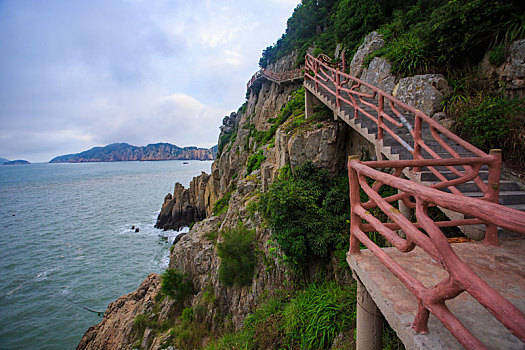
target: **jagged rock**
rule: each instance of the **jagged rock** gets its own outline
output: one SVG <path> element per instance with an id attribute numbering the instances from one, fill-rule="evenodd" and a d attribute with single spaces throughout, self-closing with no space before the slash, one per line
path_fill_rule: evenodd
<path id="1" fill-rule="evenodd" d="M 184 188 L 180 183 L 176 183 L 173 195 L 169 194 L 165 197 L 160 213 L 159 213 L 155 227 L 166 230 L 167 229 L 179 230 L 179 229 L 190 225 L 194 222 L 199 221 L 205 218 L 207 214 L 206 205 L 206 196 L 207 184 L 211 176 L 203 172 L 201 175 L 193 178 L 189 189 Z"/>
<path id="2" fill-rule="evenodd" d="M 100 350 L 101 349 L 130 349 L 136 339 L 133 334 L 133 321 L 139 315 L 151 311 L 154 304 L 154 299 L 160 288 L 160 275 L 152 273 L 145 279 L 137 290 L 121 297 L 109 305 L 105 313 L 102 321 L 98 324 L 89 328 L 77 346 L 77 350 L 86 349 Z"/>
<path id="3" fill-rule="evenodd" d="M 525 97 L 525 39 L 513 41 L 508 50 L 506 62 L 499 67 L 493 66 L 490 62 L 488 52 L 481 65 L 481 71 L 486 85 L 489 89 L 502 91 L 510 97 L 516 97 L 520 98 Z"/>
<path id="4" fill-rule="evenodd" d="M 363 70 L 363 64 L 366 57 L 367 56 L 372 53 L 383 47 L 385 43 L 382 35 L 374 31 L 368 34 L 365 38 L 363 44 L 359 47 L 352 60 L 350 66 L 350 75 L 354 76 L 358 78 L 360 77 Z"/>
<path id="5" fill-rule="evenodd" d="M 322 128 L 295 134 L 289 140 L 287 144 L 287 149 L 292 169 L 297 166 L 311 160 L 315 165 L 326 169 L 332 174 L 337 174 L 341 169 L 341 164 L 344 164 L 344 159 L 346 155 L 345 148 L 346 147 L 344 135 L 341 134 L 344 126 L 339 123 L 329 122 L 325 122 Z"/>
<path id="6" fill-rule="evenodd" d="M 401 79 L 394 89 L 392 95 L 401 101 L 415 108 L 420 110 L 429 116 L 431 116 L 442 109 L 441 104 L 444 98 L 450 94 L 450 89 L 446 80 L 441 74 L 426 74 L 424 75 L 418 75 Z"/>
<path id="7" fill-rule="evenodd" d="M 506 88 L 517 88 L 522 89 L 524 88 L 525 70 L 525 39 L 521 39 L 523 40 L 514 41 L 511 45 L 509 49 L 509 57 L 508 62 L 505 66 L 502 76 L 510 85 L 510 86 Z"/>
<path id="8" fill-rule="evenodd" d="M 361 76 L 361 80 L 379 88 L 389 94 L 392 94 L 395 84 L 395 78 L 391 71 L 391 64 L 384 58 L 376 57 L 372 59 L 368 68 L 364 68 Z M 363 86 L 363 91 L 371 93 L 371 91 Z"/>
<path id="9" fill-rule="evenodd" d="M 221 131 L 221 135 L 225 133 L 230 133 L 235 131 L 236 124 L 238 123 L 238 115 L 236 112 L 232 112 L 229 116 L 225 116 L 223 119 L 223 125 L 219 127 Z"/>

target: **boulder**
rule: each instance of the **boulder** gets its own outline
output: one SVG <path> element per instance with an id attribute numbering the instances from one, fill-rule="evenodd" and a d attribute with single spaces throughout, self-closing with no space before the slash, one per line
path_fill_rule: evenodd
<path id="1" fill-rule="evenodd" d="M 363 44 L 359 47 L 357 51 L 354 55 L 350 65 L 350 75 L 354 76 L 358 78 L 360 77 L 363 70 L 363 64 L 366 57 L 370 54 L 376 51 L 384 46 L 385 42 L 382 35 L 374 31 L 368 34 L 365 38 Z"/>
<path id="2" fill-rule="evenodd" d="M 395 84 L 395 78 L 391 72 L 391 64 L 384 58 L 376 57 L 372 59 L 368 68 L 364 68 L 361 76 L 361 80 L 379 88 L 389 94 L 392 94 Z M 369 89 L 363 87 L 363 92 L 370 92 Z"/>
<path id="3" fill-rule="evenodd" d="M 401 101 L 415 108 L 420 110 L 429 116 L 431 116 L 442 109 L 441 104 L 444 98 L 450 94 L 450 89 L 448 83 L 441 74 L 427 74 L 423 75 L 418 75 L 401 79 L 397 85 L 393 89 L 392 95 Z"/>

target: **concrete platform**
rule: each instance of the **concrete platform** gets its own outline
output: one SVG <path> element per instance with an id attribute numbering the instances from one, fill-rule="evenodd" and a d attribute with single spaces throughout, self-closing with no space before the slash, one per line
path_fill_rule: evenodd
<path id="1" fill-rule="evenodd" d="M 360 279 L 390 325 L 395 331 L 407 349 L 464 349 L 461 345 L 441 322 L 431 314 L 428 325 L 429 334 L 424 335 L 414 332 L 411 327 L 417 308 L 416 299 L 400 281 L 368 250 L 362 250 L 360 255 L 347 255 L 347 260 L 351 268 Z M 523 312 L 525 312 L 525 240 L 503 241 L 501 247 L 492 248 L 486 247 L 479 243 L 457 243 L 452 246 L 457 255 L 466 263 L 485 281 Z M 525 344 L 513 335 L 468 293 L 464 292 L 454 299 L 447 301 L 447 305 L 454 315 L 479 339 L 490 349 L 525 349 Z M 408 272 L 428 288 L 449 275 L 446 271 L 419 248 L 409 253 L 402 253 L 393 248 L 383 248 L 386 252 Z"/>

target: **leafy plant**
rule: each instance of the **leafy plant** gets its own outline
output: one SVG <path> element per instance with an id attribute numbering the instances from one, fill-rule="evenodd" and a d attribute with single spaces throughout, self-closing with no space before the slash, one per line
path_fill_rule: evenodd
<path id="1" fill-rule="evenodd" d="M 496 66 L 501 66 L 505 61 L 505 47 L 501 45 L 497 45 L 499 46 L 495 46 L 489 51 L 489 55 L 488 58 L 490 63 Z"/>
<path id="2" fill-rule="evenodd" d="M 263 153 L 262 149 L 250 156 L 247 161 L 247 166 L 246 175 L 250 174 L 254 171 L 260 169 L 261 164 L 266 158 Z"/>
<path id="3" fill-rule="evenodd" d="M 175 300 L 179 306 L 183 305 L 189 295 L 190 296 L 193 292 L 193 286 L 191 280 L 187 274 L 178 271 L 174 269 L 167 269 L 161 276 L 162 283 L 161 284 L 161 292 L 171 298 Z"/>
<path id="4" fill-rule="evenodd" d="M 386 52 L 385 57 L 392 63 L 392 71 L 397 74 L 406 75 L 412 75 L 426 70 L 428 66 L 427 61 L 427 57 L 423 41 L 413 33 L 409 32 L 404 35 L 392 41 L 385 49 Z"/>
<path id="5" fill-rule="evenodd" d="M 218 254 L 221 259 L 221 263 L 219 269 L 219 280 L 228 286 L 236 285 L 241 287 L 249 284 L 252 280 L 256 261 L 255 251 L 253 243 L 255 231 L 246 229 L 240 221 L 234 229 L 222 232 L 223 241 L 217 245 Z"/>
<path id="6" fill-rule="evenodd" d="M 272 230 L 273 238 L 296 270 L 302 270 L 311 259 L 325 259 L 329 257 L 337 243 L 344 238 L 345 224 L 348 214 L 348 187 L 341 181 L 342 186 L 333 186 L 334 182 L 325 170 L 317 169 L 310 161 L 296 168 L 293 174 L 285 170 L 281 171 L 277 179 L 261 197 L 259 208 L 263 216 L 268 222 Z M 331 201 L 339 201 L 337 206 L 332 205 Z"/>
<path id="7" fill-rule="evenodd" d="M 516 99 L 508 99 L 501 96 L 478 96 L 479 104 L 461 114 L 459 120 L 462 124 L 461 131 L 462 135 L 468 137 L 473 144 L 478 147 L 485 150 L 493 148 L 502 148 L 510 132 L 510 128 L 512 121 L 517 115 L 522 114 L 525 110 L 523 105 L 523 101 Z"/>
<path id="8" fill-rule="evenodd" d="M 347 328 L 351 327 L 355 320 L 356 294 L 355 284 L 344 288 L 339 285 L 335 282 L 329 282 L 321 284 L 312 284 L 304 291 L 296 296 L 286 307 L 283 312 L 284 320 L 284 328 L 289 340 L 290 347 L 304 349 L 325 349 L 330 347 L 336 335 Z"/>
<path id="9" fill-rule="evenodd" d="M 229 202 L 231 197 L 232 191 L 227 191 L 223 196 L 223 197 L 216 202 L 213 207 L 213 215 L 219 215 L 226 212 L 228 209 Z"/>

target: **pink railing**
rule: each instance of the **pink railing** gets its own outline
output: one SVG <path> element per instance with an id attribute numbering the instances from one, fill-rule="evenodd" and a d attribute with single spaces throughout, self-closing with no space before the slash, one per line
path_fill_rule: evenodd
<path id="1" fill-rule="evenodd" d="M 310 80 L 315 90 L 323 96 L 333 96 L 327 99 L 340 114 L 348 105 L 355 121 L 360 114 L 377 125 L 377 141 L 383 141 L 386 132 L 400 145 L 412 154 L 411 160 L 361 162 L 351 156 L 348 165 L 351 207 L 351 227 L 350 254 L 359 254 L 361 242 L 415 295 L 418 301 L 418 310 L 412 326 L 416 332 L 428 332 L 427 323 L 431 311 L 467 349 L 485 349 L 484 345 L 452 314 L 445 304 L 446 300 L 454 298 L 464 291 L 468 292 L 518 338 L 525 342 L 525 315 L 473 272 L 453 251 L 440 227 L 475 225 L 485 224 L 486 228 L 484 243 L 488 245 L 498 245 L 497 226 L 525 235 L 525 214 L 517 210 L 498 205 L 500 180 L 501 152 L 496 149 L 487 154 L 465 141 L 442 126 L 424 113 L 400 101 L 376 87 L 346 73 L 341 69 L 332 65 L 326 57 L 315 58 L 307 54 L 305 66 L 305 85 Z M 448 272 L 449 277 L 428 288 L 414 278 L 371 240 L 365 233 L 376 231 L 402 252 L 408 252 L 419 246 Z M 426 166 L 439 180 L 428 187 L 413 181 L 400 178 L 405 170 L 419 171 Z M 438 206 L 471 218 L 434 222 L 427 214 L 428 206 Z M 484 196 L 478 199 L 464 196 L 457 186 L 470 181 L 474 182 Z M 417 222 L 413 223 L 389 203 L 401 201 L 409 208 L 415 209 Z M 398 189 L 398 193 L 383 199 L 378 192 L 384 184 Z M 369 210 L 377 207 L 384 213 L 390 222 L 382 222 L 371 214 Z M 479 175 L 481 166 L 488 166 L 488 179 L 485 183 Z M 369 202 L 361 203 L 360 188 L 370 197 Z M 455 177 L 449 180 L 439 169 L 445 169 L 453 173 Z M 394 169 L 392 175 L 376 170 L 377 167 Z M 401 237 L 395 230 L 402 230 L 406 238 Z M 371 187 L 368 183 L 367 178 L 376 181 Z M 450 194 L 439 189 L 449 188 Z M 463 157 L 459 153 L 470 154 Z"/>
<path id="2" fill-rule="evenodd" d="M 424 113 L 402 102 L 376 87 L 331 66 L 323 60 L 307 55 L 305 61 L 305 81 L 312 80 L 317 91 L 321 86 L 324 92 L 332 95 L 335 100 L 336 108 L 341 109 L 346 105 L 352 107 L 354 112 L 353 119 L 357 120 L 359 112 L 377 125 L 377 141 L 383 141 L 385 131 L 400 145 L 411 153 L 414 160 L 423 160 L 422 150 L 426 152 L 430 159 L 438 160 L 445 159 L 460 159 L 457 163 L 443 166 L 457 177 L 450 181 L 437 169 L 438 163 L 430 163 L 425 166 L 435 175 L 439 182 L 433 185 L 434 189 L 447 187 L 453 194 L 462 194 L 461 190 L 456 186 L 472 180 L 483 195 L 482 199 L 498 204 L 499 194 L 499 183 L 501 163 L 501 156 L 490 156 L 448 130 Z M 492 225 L 488 228 L 485 240 L 489 244 L 497 245 L 497 227 Z M 485 164 L 489 169 L 488 184 L 483 181 L 479 175 L 479 170 Z M 423 138 L 423 131 L 430 132 L 427 136 L 445 152 L 439 153 L 434 150 L 431 144 Z M 458 149 L 471 153 L 476 160 L 474 163 L 466 161 L 461 156 Z M 400 136 L 403 130 L 411 137 L 405 138 Z M 420 171 L 420 165 L 412 168 L 414 172 Z M 442 137 L 447 137 L 454 146 L 446 142 Z M 373 109 L 373 114 L 368 111 Z"/>
<path id="3" fill-rule="evenodd" d="M 399 177 L 405 167 L 421 167 L 433 164 L 442 166 L 459 164 L 459 159 L 437 160 L 423 160 L 359 162 L 357 157 L 350 157 L 348 163 L 351 209 L 351 227 L 350 254 L 360 254 L 360 241 L 415 295 L 418 301 L 418 309 L 412 327 L 417 332 L 428 332 L 427 324 L 430 311 L 440 320 L 466 349 L 485 349 L 484 345 L 454 316 L 446 306 L 445 301 L 454 298 L 464 291 L 468 292 L 518 338 L 525 342 L 525 315 L 473 272 L 454 252 L 440 227 L 459 225 L 483 224 L 505 228 L 525 235 L 525 215 L 517 210 L 482 200 L 444 192 Z M 401 252 L 408 252 L 419 246 L 448 272 L 449 277 L 428 288 L 412 276 L 368 237 L 365 232 L 377 231 Z M 468 215 L 473 218 L 454 221 L 433 222 L 427 214 L 427 207 L 435 205 Z M 413 223 L 405 217 L 390 203 L 401 199 L 410 206 L 415 208 L 417 223 Z M 378 192 L 384 184 L 398 189 L 400 193 L 383 199 Z M 368 209 L 378 207 L 390 219 L 391 223 L 384 223 L 372 216 Z M 475 167 L 481 163 L 477 158 L 462 159 L 467 165 Z M 366 203 L 360 203 L 360 187 L 371 199 Z M 386 167 L 395 169 L 393 176 L 375 169 Z M 393 230 L 402 230 L 407 238 L 402 238 Z M 368 184 L 367 178 L 375 180 L 373 187 Z M 426 231 L 426 236 L 420 229 Z"/>
<path id="4" fill-rule="evenodd" d="M 254 74 L 250 80 L 247 84 L 247 89 L 250 89 L 254 82 L 261 78 L 265 78 L 279 84 L 280 83 L 291 80 L 303 78 L 303 70 L 299 69 L 291 70 L 283 72 L 276 72 L 262 68 Z"/>

